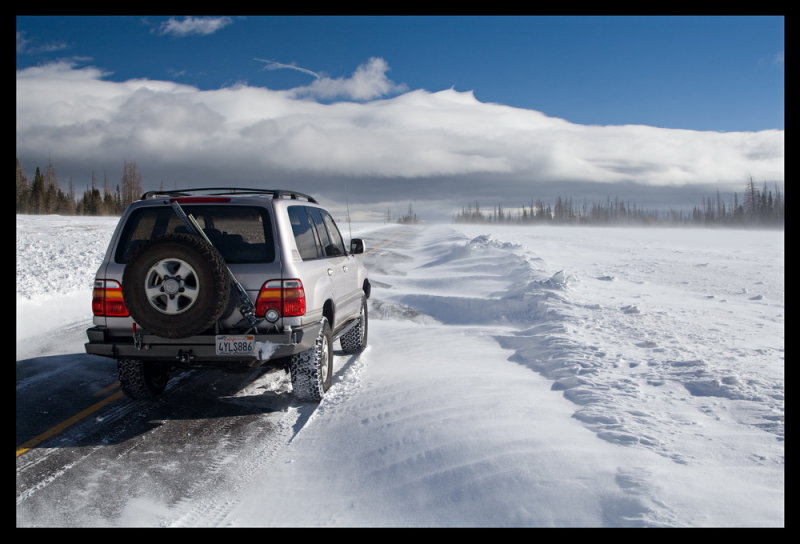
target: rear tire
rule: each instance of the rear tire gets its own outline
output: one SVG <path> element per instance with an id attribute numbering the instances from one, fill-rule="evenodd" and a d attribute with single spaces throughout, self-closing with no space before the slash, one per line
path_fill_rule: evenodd
<path id="1" fill-rule="evenodd" d="M 313 348 L 292 356 L 289 363 L 289 369 L 294 395 L 298 400 L 308 402 L 319 402 L 330 387 L 332 383 L 333 351 L 331 345 L 331 330 L 327 320 L 323 317 L 321 329 Z"/>
<path id="2" fill-rule="evenodd" d="M 117 360 L 119 379 L 122 391 L 131 399 L 150 399 L 160 396 L 164 391 L 169 379 L 169 369 L 167 365 L 161 364 L 155 362 L 130 359 Z"/>

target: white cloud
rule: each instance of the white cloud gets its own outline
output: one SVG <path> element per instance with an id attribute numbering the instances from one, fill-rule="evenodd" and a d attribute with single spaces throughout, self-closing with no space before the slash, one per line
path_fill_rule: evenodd
<path id="1" fill-rule="evenodd" d="M 315 81 L 308 85 L 294 89 L 293 94 L 299 97 L 307 96 L 321 99 L 346 98 L 357 100 L 369 100 L 407 90 L 406 86 L 392 82 L 385 74 L 389 69 L 388 63 L 383 59 L 374 57 L 358 67 L 354 73 L 348 78 L 332 78 L 321 76 L 311 71 L 295 67 L 295 68 L 315 76 Z M 281 67 L 291 67 L 285 65 Z"/>
<path id="2" fill-rule="evenodd" d="M 392 193 L 432 187 L 446 176 L 451 190 L 481 187 L 488 191 L 504 191 L 528 198 L 541 184 L 571 182 L 590 184 L 624 183 L 645 186 L 676 186 L 715 183 L 739 192 L 749 175 L 757 180 L 782 181 L 784 177 L 784 131 L 719 133 L 637 126 L 588 126 L 575 124 L 534 111 L 478 101 L 471 92 L 414 90 L 389 99 L 367 100 L 395 86 L 385 78 L 386 64 L 373 58 L 347 79 L 320 78 L 301 90 L 277 91 L 243 85 L 208 92 L 165 81 L 137 80 L 110 82 L 97 68 L 78 68 L 65 62 L 17 71 L 16 133 L 17 153 L 24 167 L 39 166 L 52 159 L 62 177 L 87 178 L 92 171 L 121 166 L 124 160 L 137 160 L 146 182 L 154 184 L 192 173 L 191 183 L 198 185 L 245 184 L 254 179 L 272 186 L 294 174 L 305 183 L 337 176 L 363 181 L 363 187 L 385 199 Z M 322 104 L 306 97 L 326 95 L 325 85 L 341 94 L 365 101 Z M 467 193 L 457 195 L 468 202 Z"/>
<path id="3" fill-rule="evenodd" d="M 65 42 L 56 42 L 38 43 L 35 41 L 26 37 L 26 33 L 18 31 L 16 33 L 16 52 L 19 54 L 34 54 L 51 53 L 65 49 L 66 49 L 70 46 Z"/>
<path id="4" fill-rule="evenodd" d="M 161 24 L 158 28 L 159 35 L 171 35 L 181 37 L 192 35 L 207 35 L 212 34 L 234 22 L 231 17 L 193 17 L 189 16 L 181 19 L 171 18 Z"/>
<path id="5" fill-rule="evenodd" d="M 30 45 L 31 41 L 26 36 L 24 32 L 16 31 L 16 53 L 25 53 L 28 49 Z"/>

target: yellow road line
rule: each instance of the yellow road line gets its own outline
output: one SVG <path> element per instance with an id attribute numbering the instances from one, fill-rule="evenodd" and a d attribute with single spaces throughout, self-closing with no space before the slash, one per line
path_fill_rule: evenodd
<path id="1" fill-rule="evenodd" d="M 369 254 L 373 252 L 386 247 L 403 237 L 405 233 L 401 233 L 389 239 L 384 242 L 384 243 L 373 248 L 368 249 L 364 254 Z"/>
<path id="2" fill-rule="evenodd" d="M 118 399 L 123 396 L 122 390 L 117 392 L 91 406 L 60 423 L 34 438 L 17 447 L 16 452 L 17 457 L 25 453 L 33 447 L 61 432 L 70 426 L 100 409 L 106 405 Z"/>
<path id="3" fill-rule="evenodd" d="M 120 383 L 117 381 L 97 391 L 92 395 L 95 396 L 101 396 L 111 391 L 120 387 Z"/>

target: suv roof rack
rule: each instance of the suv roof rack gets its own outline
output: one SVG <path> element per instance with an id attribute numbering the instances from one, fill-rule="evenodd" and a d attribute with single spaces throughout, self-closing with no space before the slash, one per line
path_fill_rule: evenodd
<path id="1" fill-rule="evenodd" d="M 287 197 L 293 199 L 303 198 L 312 203 L 318 203 L 314 198 L 306 194 L 291 190 L 271 189 L 235 188 L 208 187 L 206 188 L 192 188 L 161 191 L 150 191 L 146 192 L 141 196 L 140 200 L 154 199 L 165 197 L 173 197 L 190 196 L 197 193 L 204 193 L 209 195 L 217 196 L 234 194 L 267 195 L 275 199 Z"/>

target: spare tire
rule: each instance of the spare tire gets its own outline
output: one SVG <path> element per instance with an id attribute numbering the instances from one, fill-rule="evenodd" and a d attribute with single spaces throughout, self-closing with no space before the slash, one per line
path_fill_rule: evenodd
<path id="1" fill-rule="evenodd" d="M 143 246 L 128 260 L 123 276 L 123 296 L 127 307 L 133 319 L 147 332 L 167 338 L 182 338 L 198 334 L 208 329 L 219 319 L 228 304 L 231 284 L 225 262 L 219 252 L 197 236 L 179 233 L 165 235 L 154 239 Z"/>

